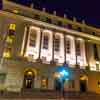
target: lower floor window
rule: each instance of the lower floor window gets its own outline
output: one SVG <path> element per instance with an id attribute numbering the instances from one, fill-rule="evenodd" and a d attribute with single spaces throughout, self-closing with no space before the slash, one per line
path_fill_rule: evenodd
<path id="1" fill-rule="evenodd" d="M 48 79 L 44 78 L 41 80 L 41 88 L 43 89 L 47 89 L 48 85 Z"/>
<path id="2" fill-rule="evenodd" d="M 0 73 L 0 83 L 3 84 L 5 82 L 6 74 L 2 73 Z"/>

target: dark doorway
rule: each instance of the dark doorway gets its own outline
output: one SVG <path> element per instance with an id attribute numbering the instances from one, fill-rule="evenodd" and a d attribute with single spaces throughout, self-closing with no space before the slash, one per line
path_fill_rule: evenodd
<path id="1" fill-rule="evenodd" d="M 81 80 L 80 78 L 80 91 L 82 92 L 86 92 L 87 90 L 87 79 Z"/>
<path id="2" fill-rule="evenodd" d="M 55 89 L 56 90 L 60 91 L 62 88 L 62 84 L 60 80 L 61 79 L 56 78 L 54 83 Z"/>
<path id="3" fill-rule="evenodd" d="M 34 87 L 34 80 L 35 76 L 33 72 L 29 70 L 25 72 L 24 79 L 24 89 L 33 89 Z"/>

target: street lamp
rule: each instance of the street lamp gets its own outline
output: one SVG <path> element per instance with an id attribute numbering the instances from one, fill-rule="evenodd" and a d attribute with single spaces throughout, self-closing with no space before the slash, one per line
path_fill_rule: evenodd
<path id="1" fill-rule="evenodd" d="M 56 70 L 56 74 L 55 74 L 57 78 L 61 81 L 61 90 L 62 96 L 64 99 L 64 82 L 69 79 L 72 75 L 71 69 L 65 64 L 61 66 L 59 66 Z"/>

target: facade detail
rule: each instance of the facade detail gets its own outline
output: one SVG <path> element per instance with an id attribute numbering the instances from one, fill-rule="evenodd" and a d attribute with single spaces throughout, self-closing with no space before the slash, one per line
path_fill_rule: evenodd
<path id="1" fill-rule="evenodd" d="M 79 23 L 74 19 L 73 21 L 66 18 L 62 18 L 58 16 L 46 13 L 46 12 L 34 9 L 27 7 L 5 0 L 4 0 L 2 9 L 0 11 L 0 90 L 3 90 L 19 92 L 23 90 L 27 90 L 27 91 L 31 89 L 34 90 L 61 90 L 62 86 L 59 74 L 55 70 L 58 69 L 62 66 L 66 66 L 67 68 L 71 70 L 72 74 L 71 73 L 70 77 L 65 80 L 64 81 L 64 85 L 63 87 L 65 91 L 70 91 L 93 92 L 100 93 L 100 38 L 100 29 L 91 26 L 87 26 L 85 22 Z M 62 74 L 62 76 L 64 72 L 67 76 L 69 74 L 63 70 L 63 73 L 59 73 Z"/>

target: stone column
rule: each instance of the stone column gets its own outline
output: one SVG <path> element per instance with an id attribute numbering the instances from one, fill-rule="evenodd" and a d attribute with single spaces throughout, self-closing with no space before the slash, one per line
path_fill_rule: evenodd
<path id="1" fill-rule="evenodd" d="M 23 42 L 24 42 L 23 53 L 22 53 L 22 56 L 24 56 L 26 52 L 27 49 L 28 41 L 29 41 L 29 30 L 30 30 L 30 27 L 29 26 L 26 26 L 27 27 L 26 32 L 24 34 L 25 35 L 25 38 Z M 25 41 L 25 42 L 24 41 Z"/>
<path id="2" fill-rule="evenodd" d="M 39 50 L 39 56 L 38 60 L 40 60 L 41 50 L 42 43 L 42 39 L 43 33 L 42 34 L 43 29 L 40 29 L 40 37 Z"/>
<path id="3" fill-rule="evenodd" d="M 65 61 L 64 62 L 66 63 L 66 35 L 64 33 L 64 59 Z"/>

